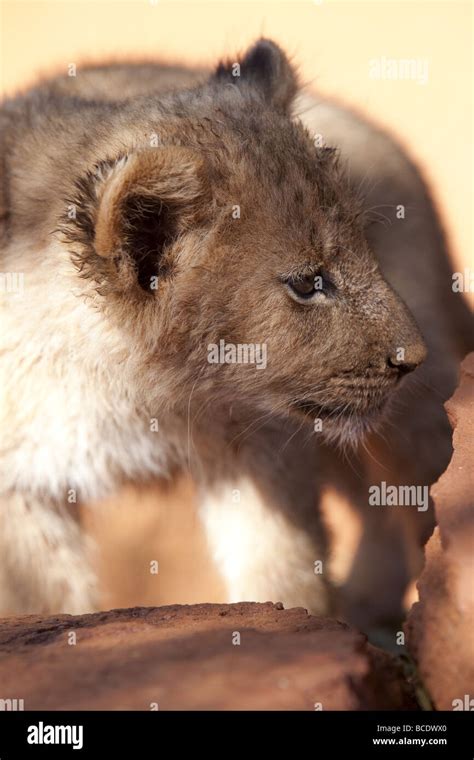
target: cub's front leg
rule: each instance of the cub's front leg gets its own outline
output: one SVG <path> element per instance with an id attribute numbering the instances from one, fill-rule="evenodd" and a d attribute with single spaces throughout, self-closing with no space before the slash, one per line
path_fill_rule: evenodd
<path id="1" fill-rule="evenodd" d="M 64 506 L 39 500 L 32 496 L 17 493 L 0 497 L 0 615 L 69 613 L 80 614 L 93 611 L 97 606 L 96 580 L 90 566 L 90 546 L 71 510 L 72 505 Z"/>
<path id="2" fill-rule="evenodd" d="M 326 538 L 317 507 L 316 455 L 314 446 L 306 443 L 300 434 L 291 438 L 291 432 L 272 431 L 266 436 L 262 433 L 238 453 L 232 463 L 221 469 L 215 461 L 201 487 L 200 512 L 212 554 L 227 587 L 227 601 L 282 602 L 285 607 L 303 606 L 313 614 L 325 615 L 333 610 L 332 589 L 328 578 L 326 555 Z M 217 478 L 212 472 L 229 470 L 231 474 Z"/>

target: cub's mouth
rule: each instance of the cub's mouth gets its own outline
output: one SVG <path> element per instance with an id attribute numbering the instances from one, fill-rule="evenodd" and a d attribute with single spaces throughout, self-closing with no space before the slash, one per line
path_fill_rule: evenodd
<path id="1" fill-rule="evenodd" d="M 376 421 L 383 411 L 386 405 L 388 399 L 385 395 L 384 397 L 363 404 L 350 402 L 337 404 L 332 403 L 322 404 L 321 402 L 310 399 L 298 400 L 294 401 L 291 405 L 293 411 L 314 421 L 318 419 L 337 425 L 339 423 L 346 425 L 352 421 L 356 424 L 362 421 L 369 423 Z"/>
<path id="2" fill-rule="evenodd" d="M 310 423 L 320 419 L 322 423 L 321 431 L 324 436 L 339 443 L 350 442 L 356 444 L 370 431 L 374 429 L 381 419 L 388 400 L 387 395 L 364 403 L 343 402 L 339 403 L 322 403 L 318 401 L 309 399 L 293 401 L 291 408 L 301 419 L 302 415 Z"/>
<path id="3" fill-rule="evenodd" d="M 354 415 L 355 411 L 352 406 L 348 404 L 340 405 L 321 404 L 313 400 L 297 400 L 292 404 L 292 408 L 297 411 L 308 417 L 324 419 L 340 417 L 348 418 Z"/>

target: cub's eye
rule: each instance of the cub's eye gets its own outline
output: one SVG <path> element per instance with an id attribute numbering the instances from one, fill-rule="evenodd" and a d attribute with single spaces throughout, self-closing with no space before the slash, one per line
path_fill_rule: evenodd
<path id="1" fill-rule="evenodd" d="M 308 304 L 323 300 L 334 291 L 334 286 L 327 276 L 321 272 L 302 275 L 298 275 L 283 279 L 284 283 L 291 297 L 300 303 Z"/>

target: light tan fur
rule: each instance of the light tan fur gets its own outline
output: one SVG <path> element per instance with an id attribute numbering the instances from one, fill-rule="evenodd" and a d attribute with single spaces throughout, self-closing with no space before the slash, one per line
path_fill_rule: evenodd
<path id="1" fill-rule="evenodd" d="M 162 93 L 149 67 L 89 70 L 73 85 L 59 79 L 4 105 L 2 112 L 3 216 L 2 272 L 22 272 L 26 292 L 1 295 L 0 398 L 0 573 L 0 612 L 83 612 L 96 606 L 96 593 L 87 564 L 88 549 L 75 522 L 75 503 L 112 494 L 122 482 L 170 478 L 176 470 L 189 469 L 198 483 L 203 518 L 213 555 L 228 585 L 229 600 L 273 600 L 323 613 L 332 607 L 328 574 L 315 572 L 315 562 L 326 562 L 324 533 L 316 506 L 321 488 L 329 482 L 351 490 L 363 509 L 373 473 L 359 442 L 392 398 L 408 403 L 403 412 L 391 410 L 398 427 L 386 453 L 384 439 L 373 433 L 372 445 L 387 460 L 389 477 L 432 483 L 450 456 L 449 428 L 441 405 L 455 384 L 458 357 L 466 346 L 468 317 L 450 293 L 449 272 L 441 230 L 419 174 L 391 141 L 338 107 L 312 101 L 302 120 L 339 147 L 351 171 L 341 172 L 328 152 L 314 149 L 311 136 L 287 110 L 297 87 L 294 76 L 279 48 L 263 40 L 242 59 L 242 82 L 234 84 L 224 64 L 210 83 L 185 91 L 194 74 L 178 72 L 171 87 L 167 69 Z M 229 343 L 268 343 L 269 363 L 264 371 L 238 364 L 211 365 L 207 360 L 207 346 L 225 338 Z M 366 233 L 360 220 L 365 211 L 386 200 L 416 209 L 408 225 Z M 330 273 L 330 292 L 310 307 L 296 302 L 287 282 L 314 270 Z M 358 131 L 380 141 L 380 152 L 363 157 L 350 140 Z M 353 443 L 350 466 L 361 472 L 356 484 L 334 442 Z M 358 201 L 361 174 L 384 180 Z M 427 363 L 399 385 L 400 374 L 419 366 L 426 354 L 424 340 L 432 353 Z M 379 520 L 366 510 L 370 541 Z M 429 441 L 434 448 L 413 462 L 413 453 Z M 323 435 L 313 433 L 314 417 L 323 417 Z M 424 342 L 408 309 L 394 290 L 400 291 L 422 330 Z M 399 347 L 405 350 L 403 368 L 395 358 Z M 126 98 L 120 99 L 124 75 L 128 83 Z M 239 222 L 231 214 L 236 204 L 241 208 Z M 354 606 L 364 606 L 355 590 Z"/>

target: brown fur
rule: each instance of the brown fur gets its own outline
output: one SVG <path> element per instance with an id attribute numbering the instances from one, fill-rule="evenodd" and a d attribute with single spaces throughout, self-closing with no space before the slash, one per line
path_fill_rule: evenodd
<path id="1" fill-rule="evenodd" d="M 452 352 L 435 360 L 443 363 L 440 397 L 430 396 L 427 413 L 435 420 L 439 454 L 410 478 L 432 481 L 449 454 L 449 430 L 440 404 L 454 383 L 458 350 L 453 344 L 469 319 L 457 302 L 454 322 L 433 307 L 441 291 L 431 283 L 419 323 L 437 320 L 437 327 L 420 332 L 411 313 L 389 283 L 396 283 L 418 316 L 406 266 L 385 257 L 385 243 L 365 227 L 371 202 L 354 192 L 358 177 L 347 173 L 333 150 L 315 148 L 311 135 L 290 112 L 297 80 L 283 53 L 272 43 L 262 40 L 241 59 L 240 77 L 233 77 L 231 63 L 220 65 L 209 81 L 186 88 L 144 84 L 150 68 L 129 67 L 127 97 L 120 99 L 124 70 L 85 71 L 85 82 L 54 81 L 3 105 L 4 268 L 28 273 L 31 316 L 45 327 L 31 362 L 41 393 L 52 398 L 70 388 L 70 401 L 56 408 L 63 423 L 66 457 L 52 479 L 41 465 L 50 454 L 44 408 L 35 410 L 35 424 L 46 427 L 40 450 L 28 448 L 35 438 L 21 421 L 25 395 L 31 392 L 32 375 L 25 371 L 21 307 L 7 303 L 9 357 L 4 357 L 5 396 L 13 405 L 4 415 L 12 429 L 2 446 L 5 504 L 16 490 L 34 499 L 38 514 L 57 512 L 71 486 L 81 499 L 102 496 L 123 480 L 167 476 L 177 467 L 190 468 L 200 484 L 211 543 L 228 528 L 218 529 L 233 482 L 243 481 L 245 521 L 257 514 L 262 547 L 269 533 L 262 566 L 254 565 L 253 530 L 239 532 L 245 556 L 232 556 L 233 546 L 213 550 L 233 580 L 231 597 L 283 599 L 286 604 L 303 604 L 316 611 L 327 609 L 327 591 L 313 573 L 313 561 L 324 556 L 324 536 L 314 504 L 321 485 L 334 477 L 340 488 L 352 480 L 332 443 L 337 440 L 357 442 L 378 420 L 388 401 L 406 396 L 411 381 L 398 382 L 425 359 L 426 349 L 444 329 Z M 222 340 L 235 344 L 267 344 L 269 359 L 264 372 L 243 364 L 209 364 L 206 347 Z M 309 276 L 322 276 L 326 292 L 311 306 L 295 300 L 294 286 Z M 62 350 L 72 344 L 78 358 L 75 374 L 60 352 L 43 362 L 52 334 L 58 334 Z M 370 471 L 361 451 L 351 455 L 361 475 L 354 488 L 363 503 Z M 98 452 L 98 458 L 85 452 L 77 474 L 78 419 Z M 441 240 L 429 198 L 420 227 Z M 424 428 L 409 412 L 394 414 L 399 428 Z M 278 549 L 285 554 L 285 570 L 275 574 L 270 553 Z M 323 441 L 311 437 L 314 416 L 323 418 Z M 147 427 L 151 417 L 160 420 L 160 437 L 155 440 Z M 420 196 L 416 171 L 407 185 Z M 178 73 L 179 83 L 193 81 L 193 74 Z M 440 265 L 450 274 L 441 242 Z M 28 442 L 22 449 L 16 432 Z"/>

